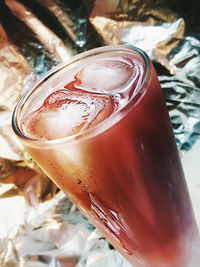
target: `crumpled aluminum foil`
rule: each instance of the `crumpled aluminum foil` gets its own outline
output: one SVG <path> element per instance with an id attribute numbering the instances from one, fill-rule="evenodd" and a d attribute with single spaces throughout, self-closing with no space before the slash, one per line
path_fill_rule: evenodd
<path id="1" fill-rule="evenodd" d="M 157 71 L 165 96 L 178 146 L 180 150 L 194 209 L 198 224 L 200 227 L 200 181 L 198 180 L 200 151 L 200 43 L 198 30 L 200 25 L 195 24 L 198 20 L 198 14 L 193 9 L 189 10 L 183 4 L 179 10 L 176 4 L 163 1 L 143 0 L 98 0 L 94 1 L 84 0 L 65 1 L 61 0 L 1 0 L 0 5 L 0 155 L 0 266 L 4 267 L 45 266 L 55 267 L 59 266 L 96 267 L 129 267 L 129 263 L 121 256 L 59 190 L 39 168 L 25 151 L 12 131 L 10 121 L 13 109 L 21 95 L 30 87 L 32 83 L 48 70 L 58 63 L 67 59 L 73 55 L 88 49 L 106 44 L 131 44 L 145 50 L 152 60 Z M 191 26 L 191 13 L 193 17 Z"/>

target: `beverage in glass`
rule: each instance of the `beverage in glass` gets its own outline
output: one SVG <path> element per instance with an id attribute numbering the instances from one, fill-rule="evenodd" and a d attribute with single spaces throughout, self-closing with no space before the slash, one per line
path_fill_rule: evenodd
<path id="1" fill-rule="evenodd" d="M 13 128 L 27 150 L 44 171 L 82 212 L 103 234 L 114 247 L 134 266 L 157 267 L 197 267 L 199 263 L 199 237 L 181 164 L 167 109 L 161 88 L 155 71 L 151 62 L 146 54 L 138 48 L 127 46 L 120 45 L 102 47 L 85 52 L 74 57 L 68 62 L 58 66 L 49 72 L 43 77 L 22 97 L 13 114 Z"/>

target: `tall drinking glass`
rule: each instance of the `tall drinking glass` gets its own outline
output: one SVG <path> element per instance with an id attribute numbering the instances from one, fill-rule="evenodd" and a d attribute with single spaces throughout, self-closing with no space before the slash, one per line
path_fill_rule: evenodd
<path id="1" fill-rule="evenodd" d="M 13 114 L 13 129 L 27 150 L 44 171 L 60 188 L 82 212 L 103 234 L 122 255 L 134 266 L 157 267 L 199 267 L 199 236 L 192 209 L 176 144 L 162 91 L 152 64 L 147 55 L 139 49 L 134 47 L 120 45 L 102 47 L 85 52 L 74 57 L 67 63 L 60 65 L 49 72 L 26 93 L 19 102 Z"/>

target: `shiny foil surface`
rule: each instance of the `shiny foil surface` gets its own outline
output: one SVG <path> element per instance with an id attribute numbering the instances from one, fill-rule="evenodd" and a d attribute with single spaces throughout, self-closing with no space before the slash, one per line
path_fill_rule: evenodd
<path id="1" fill-rule="evenodd" d="M 58 267 L 125 267 L 131 266 L 122 257 L 106 240 L 39 168 L 25 151 L 12 131 L 11 126 L 11 116 L 17 102 L 23 94 L 40 76 L 60 62 L 67 60 L 73 55 L 92 48 L 109 44 L 131 44 L 144 50 L 151 58 L 157 71 L 167 104 L 177 143 L 180 152 L 193 205 L 198 224 L 200 227 L 200 179 L 199 175 L 200 143 L 200 25 L 199 17 L 200 2 L 196 0 L 187 1 L 175 0 L 171 1 L 161 0 L 53 0 L 0 0 L 0 7 L 0 179 L 0 266 L 5 267 L 41 267 L 45 266 Z"/>

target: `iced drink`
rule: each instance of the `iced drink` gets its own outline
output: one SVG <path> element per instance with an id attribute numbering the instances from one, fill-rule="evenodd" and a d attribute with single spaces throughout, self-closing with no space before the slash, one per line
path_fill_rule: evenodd
<path id="1" fill-rule="evenodd" d="M 28 151 L 46 173 L 66 194 L 83 213 L 104 235 L 121 254 L 134 266 L 157 267 L 198 267 L 200 262 L 198 251 L 199 238 L 183 173 L 164 98 L 154 68 L 145 53 L 138 49 L 126 46 L 108 46 L 85 52 L 75 57 L 71 61 L 56 68 L 41 79 L 20 101 L 13 116 L 13 126 L 15 131 Z"/>

